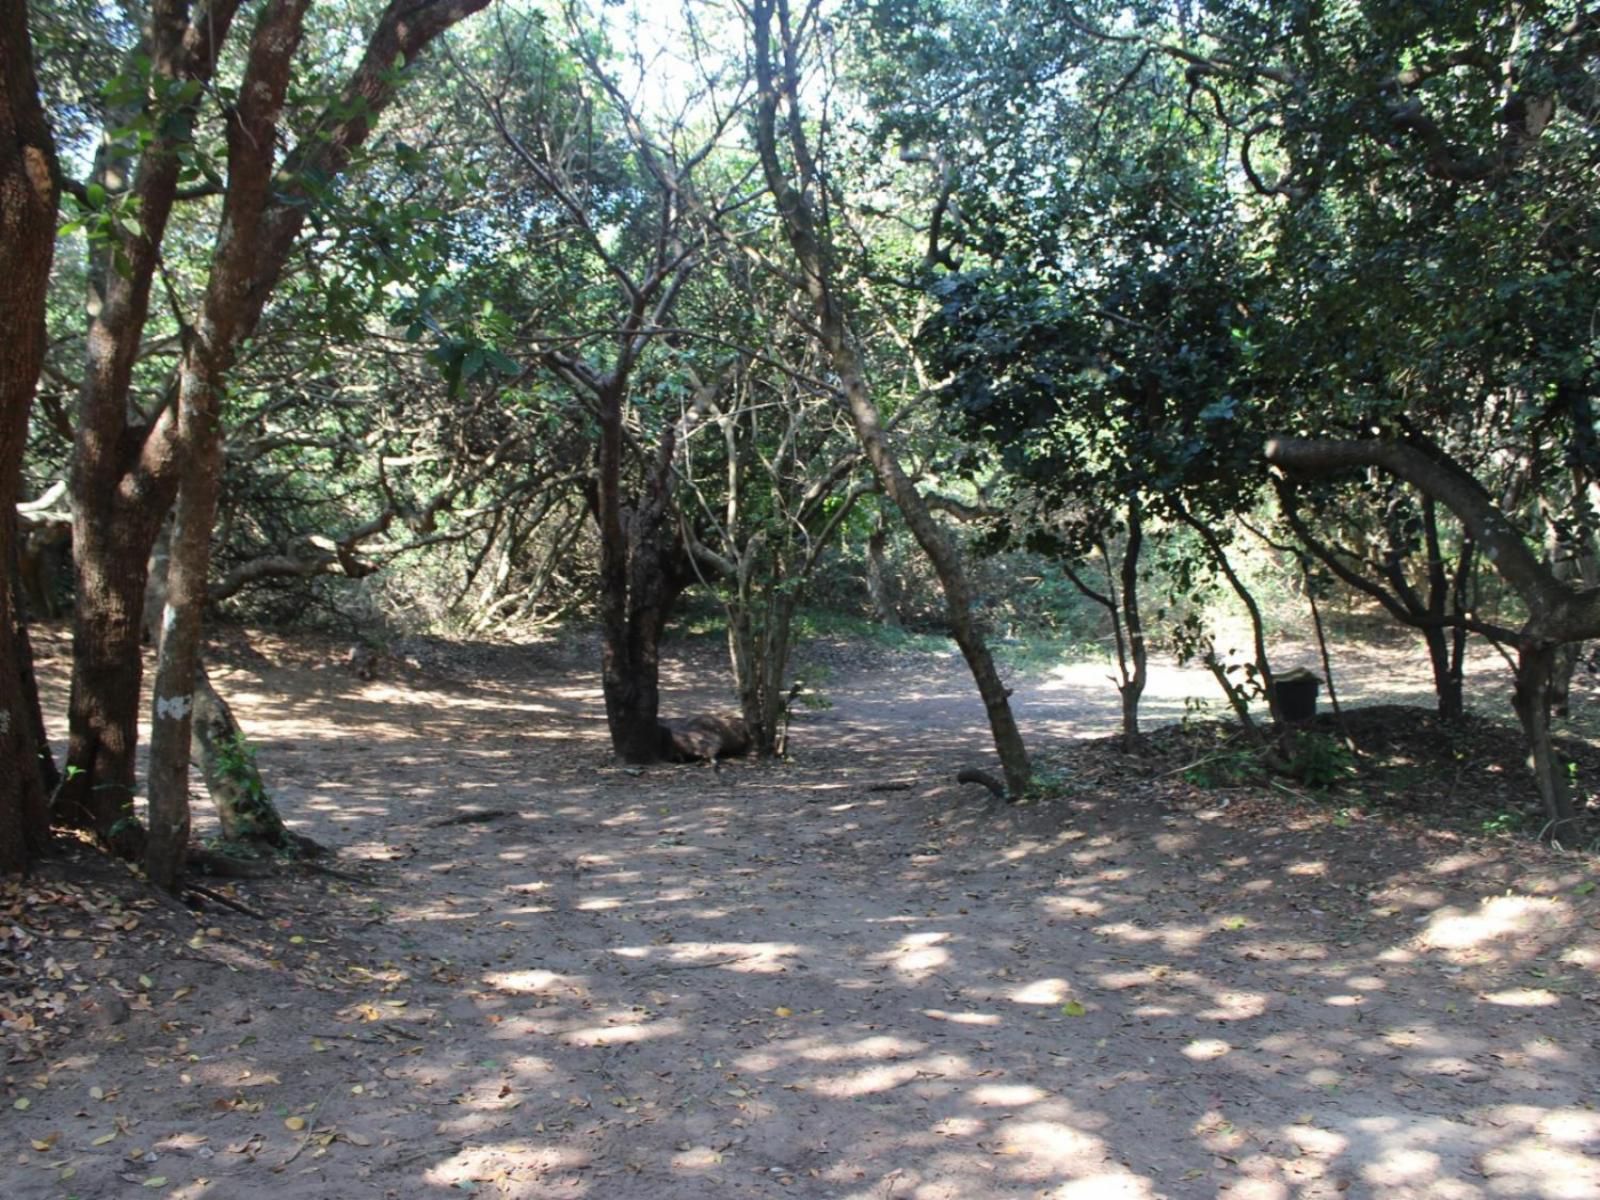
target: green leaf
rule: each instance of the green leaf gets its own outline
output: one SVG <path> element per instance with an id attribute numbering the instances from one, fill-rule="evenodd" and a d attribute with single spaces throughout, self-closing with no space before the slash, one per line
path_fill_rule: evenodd
<path id="1" fill-rule="evenodd" d="M 488 365 L 498 372 L 505 375 L 517 375 L 522 368 L 518 362 L 500 351 L 490 348 L 485 348 L 484 355 Z"/>
<path id="2" fill-rule="evenodd" d="M 1070 1000 L 1061 1006 L 1061 1011 L 1065 1016 L 1072 1017 L 1081 1017 L 1085 1016 L 1087 1011 L 1084 1005 L 1076 1000 Z"/>

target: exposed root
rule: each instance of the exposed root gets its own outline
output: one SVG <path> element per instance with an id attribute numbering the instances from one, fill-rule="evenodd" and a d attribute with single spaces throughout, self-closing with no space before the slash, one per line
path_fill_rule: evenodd
<path id="1" fill-rule="evenodd" d="M 265 920 L 264 914 L 223 893 L 205 886 L 187 880 L 181 885 L 184 892 L 203 897 L 232 910 L 259 920 Z"/>
<path id="2" fill-rule="evenodd" d="M 435 829 L 458 825 L 485 823 L 516 814 L 510 809 L 488 809 L 462 812 L 435 819 L 426 823 L 426 827 Z"/>
<path id="3" fill-rule="evenodd" d="M 961 783 L 978 783 L 988 789 L 995 798 L 1002 800 L 1009 799 L 1006 788 L 1003 783 L 987 772 L 974 768 L 964 768 L 957 772 L 957 781 Z"/>

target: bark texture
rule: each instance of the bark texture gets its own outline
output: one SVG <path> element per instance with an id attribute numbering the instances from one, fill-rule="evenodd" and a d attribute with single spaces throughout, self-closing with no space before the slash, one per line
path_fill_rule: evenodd
<path id="1" fill-rule="evenodd" d="M 38 97 L 25 0 L 0 0 L 0 782 L 0 871 L 26 868 L 48 833 L 47 800 L 38 733 L 37 691 L 30 686 L 31 668 L 17 570 L 18 521 L 16 511 L 29 416 L 45 349 L 45 297 L 53 254 L 57 205 L 56 164 L 53 140 Z"/>
<path id="2" fill-rule="evenodd" d="M 227 132 L 229 177 L 207 290 L 181 365 L 177 403 L 179 440 L 186 449 L 172 540 L 154 691 L 145 872 L 154 884 L 172 889 L 182 871 L 191 826 L 188 796 L 189 754 L 196 679 L 200 669 L 200 636 L 207 591 L 211 535 L 221 482 L 222 454 L 221 403 L 226 377 L 241 341 L 254 325 L 262 306 L 250 297 L 262 265 L 273 276 L 282 265 L 257 261 L 257 245 L 271 197 L 277 126 L 309 0 L 274 0 L 261 11 L 247 60 L 239 102 L 230 114 Z"/>

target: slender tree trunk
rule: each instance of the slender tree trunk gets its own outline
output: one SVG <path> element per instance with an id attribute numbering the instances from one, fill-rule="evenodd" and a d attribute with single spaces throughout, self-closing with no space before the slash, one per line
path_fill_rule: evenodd
<path id="1" fill-rule="evenodd" d="M 866 579 L 869 595 L 876 617 L 880 623 L 890 628 L 899 629 L 902 624 L 889 592 L 887 566 L 885 553 L 888 533 L 888 524 L 881 506 L 877 507 L 867 542 L 867 570 Z"/>
<path id="2" fill-rule="evenodd" d="M 750 7 L 755 26 L 757 80 L 759 92 L 757 139 L 766 182 L 774 198 L 817 318 L 818 336 L 836 376 L 859 441 L 882 488 L 899 509 L 918 544 L 928 556 L 943 589 L 950 630 L 968 664 L 983 701 L 1010 799 L 1023 795 L 1032 774 L 1026 751 L 1009 704 L 1010 690 L 1003 684 L 973 613 L 973 598 L 958 549 L 946 536 L 894 456 L 867 382 L 865 364 L 836 291 L 836 276 L 829 248 L 806 190 L 826 184 L 818 176 L 798 108 L 798 51 L 785 0 L 759 0 Z M 779 159 L 777 121 L 780 92 L 787 109 L 786 140 L 802 182 L 798 187 L 790 181 Z M 772 25 L 776 16 L 781 33 L 775 63 Z"/>
<path id="3" fill-rule="evenodd" d="M 220 436 L 197 436 L 178 497 L 154 685 L 150 758 L 148 819 L 149 833 L 143 864 L 152 883 L 171 889 L 181 874 L 190 834 L 189 775 L 191 722 L 194 717 L 196 682 L 202 671 L 198 644 L 206 598 L 211 532 L 220 485 L 221 465 Z M 215 421 L 215 410 L 197 413 L 198 420 Z"/>
<path id="4" fill-rule="evenodd" d="M 1429 657 L 1436 692 L 1437 712 L 1440 718 L 1447 721 L 1458 721 L 1464 714 L 1464 691 L 1458 655 L 1452 654 L 1453 642 L 1460 642 L 1460 637 L 1453 637 L 1454 631 L 1436 626 L 1422 630 Z"/>
<path id="5" fill-rule="evenodd" d="M 1547 820 L 1542 840 L 1557 841 L 1575 829 L 1575 813 L 1565 774 L 1554 750 L 1550 724 L 1551 687 L 1555 661 L 1555 645 L 1527 638 L 1519 648 L 1513 704 L 1528 740 L 1531 766 Z"/>
<path id="6" fill-rule="evenodd" d="M 1122 709 L 1124 750 L 1133 754 L 1139 747 L 1139 707 L 1148 679 L 1148 650 L 1144 633 L 1138 586 L 1138 571 L 1143 542 L 1143 526 L 1138 504 L 1132 504 L 1129 509 L 1127 539 L 1122 558 L 1120 606 L 1128 642 L 1128 657 L 1132 667 L 1119 687 Z"/>
<path id="7" fill-rule="evenodd" d="M 171 889 L 182 872 L 190 828 L 188 788 L 191 730 L 210 557 L 210 544 L 221 483 L 222 433 L 221 397 L 240 342 L 253 330 L 262 306 L 251 296 L 261 278 L 275 278 L 283 263 L 259 256 L 265 216 L 270 202 L 278 123 L 309 0 L 270 0 L 262 9 L 252 38 L 238 103 L 229 112 L 227 131 L 229 178 L 206 293 L 180 368 L 177 404 L 178 440 L 187 449 L 178 493 L 154 690 L 149 791 L 149 836 L 145 857 L 146 873 L 156 885 Z"/>
<path id="8" fill-rule="evenodd" d="M 37 695 L 28 688 L 31 670 L 16 563 L 19 529 L 16 511 L 30 411 L 46 345 L 45 302 L 54 245 L 57 200 L 54 143 L 38 96 L 25 0 L 0 0 L 0 781 L 0 852 L 0 871 L 26 868 L 48 834 L 45 782 L 41 769 L 37 719 Z"/>

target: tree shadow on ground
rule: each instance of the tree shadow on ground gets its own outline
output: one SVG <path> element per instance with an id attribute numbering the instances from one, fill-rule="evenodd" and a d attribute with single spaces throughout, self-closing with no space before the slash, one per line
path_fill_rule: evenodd
<path id="1" fill-rule="evenodd" d="M 56 1074 L 85 1081 L 111 1072 L 177 1195 L 614 1197 L 1081 1198 L 1563 1197 L 1600 1190 L 1593 1021 L 1600 953 L 1591 859 L 1332 818 L 1328 811 L 1117 779 L 1043 806 L 998 810 L 951 779 L 986 743 L 980 708 L 951 669 L 837 679 L 829 711 L 798 716 L 793 762 L 628 770 L 611 765 L 592 678 L 563 669 L 520 677 L 514 663 L 447 686 L 324 686 L 304 667 L 233 680 L 289 814 L 375 882 L 327 882 L 269 935 L 274 951 L 230 956 L 230 932 L 175 957 L 152 1005 Z M 121 1145 L 93 1148 L 97 1111 L 72 1129 L 76 1195 L 116 1195 L 130 1171 Z M 16 1171 L 20 1197 L 60 1194 L 41 1167 Z M 719 699 L 685 672 L 674 694 L 698 705 Z M 182 1131 L 205 1137 L 206 1158 L 172 1140 Z"/>

